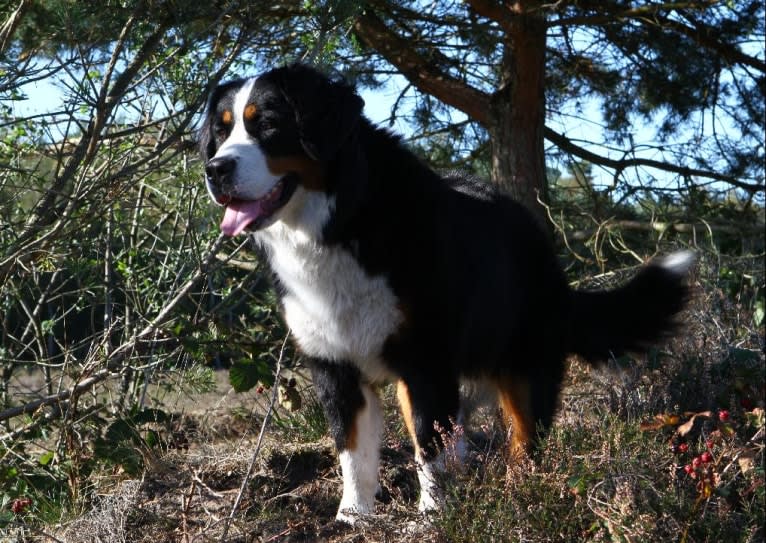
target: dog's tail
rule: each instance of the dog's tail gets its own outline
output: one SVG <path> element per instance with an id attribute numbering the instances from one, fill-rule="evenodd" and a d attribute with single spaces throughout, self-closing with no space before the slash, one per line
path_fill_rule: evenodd
<path id="1" fill-rule="evenodd" d="M 692 251 L 680 251 L 662 258 L 655 259 L 642 269 L 633 279 L 623 286 L 614 290 L 597 292 L 573 291 L 569 341 L 569 352 L 580 355 L 591 363 L 604 362 L 613 356 L 618 356 L 628 351 L 642 352 L 653 343 L 672 333 L 678 324 L 677 315 L 684 307 L 690 295 L 687 275 L 697 259 Z"/>

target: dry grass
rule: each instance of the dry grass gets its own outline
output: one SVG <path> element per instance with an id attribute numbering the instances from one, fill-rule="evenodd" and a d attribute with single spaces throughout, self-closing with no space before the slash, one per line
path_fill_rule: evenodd
<path id="1" fill-rule="evenodd" d="M 746 313 L 714 289 L 703 288 L 685 317 L 685 332 L 670 344 L 638 360 L 616 362 L 604 372 L 572 360 L 555 427 L 542 442 L 536 458 L 507 467 L 502 454 L 504 434 L 493 411 L 481 412 L 466 432 L 473 449 L 468 465 L 447 475 L 447 507 L 439 514 L 424 520 L 416 511 L 417 487 L 412 451 L 399 418 L 392 389 L 383 389 L 387 428 L 382 455 L 381 478 L 382 491 L 375 515 L 350 528 L 333 520 L 341 492 L 341 480 L 334 451 L 308 388 L 302 388 L 303 408 L 293 414 L 282 409 L 266 434 L 266 441 L 228 531 L 228 542 L 365 542 L 584 541 L 603 542 L 674 541 L 699 542 L 764 540 L 764 425 L 762 412 L 764 379 L 763 328 L 749 326 Z M 219 542 L 251 457 L 262 418 L 265 394 L 231 394 L 224 379 L 209 395 L 164 407 L 175 412 L 172 435 L 183 436 L 181 448 L 160 447 L 144 452 L 144 468 L 138 478 L 112 466 L 86 474 L 92 492 L 65 510 L 63 522 L 37 522 L 30 516 L 0 532 L 0 541 L 133 542 Z M 694 479 L 683 470 L 711 441 L 713 461 L 701 467 Z M 730 420 L 723 424 L 716 416 L 719 408 L 730 410 Z M 709 416 L 697 416 L 681 434 L 679 428 L 695 414 L 709 410 Z M 683 441 L 688 450 L 672 449 Z"/>

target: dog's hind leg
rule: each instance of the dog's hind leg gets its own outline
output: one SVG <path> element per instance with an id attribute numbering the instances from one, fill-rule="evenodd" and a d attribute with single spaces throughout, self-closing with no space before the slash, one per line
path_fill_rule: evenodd
<path id="1" fill-rule="evenodd" d="M 350 364 L 312 361 L 310 367 L 315 388 L 324 411 L 339 453 L 343 482 L 343 492 L 336 519 L 353 524 L 357 516 L 374 512 L 374 498 L 379 486 L 378 478 L 379 456 L 383 419 L 379 398 L 371 386 L 363 382 L 359 370 Z"/>
<path id="2" fill-rule="evenodd" d="M 445 453 L 462 457 L 464 445 L 461 436 L 455 434 L 453 425 L 457 421 L 459 406 L 459 388 L 457 379 L 430 379 L 426 381 L 422 377 L 418 379 L 400 380 L 397 385 L 397 394 L 406 426 L 413 441 L 416 455 L 417 471 L 421 491 L 419 506 L 419 511 L 427 511 L 437 509 L 443 500 L 443 490 L 439 482 L 439 478 L 445 467 Z"/>
<path id="3" fill-rule="evenodd" d="M 534 372 L 530 375 L 505 376 L 497 380 L 499 400 L 507 429 L 512 429 L 509 446 L 511 459 L 531 453 L 534 446 L 538 431 L 546 431 L 552 424 L 558 402 L 563 366 L 559 363 L 539 372 Z"/>
<path id="4" fill-rule="evenodd" d="M 532 409 L 531 398 L 532 392 L 530 386 L 529 379 L 524 377 L 506 378 L 498 382 L 498 393 L 500 405 L 502 410 L 506 429 L 513 429 L 510 438 L 510 453 L 512 458 L 528 453 L 536 430 L 536 420 Z"/>

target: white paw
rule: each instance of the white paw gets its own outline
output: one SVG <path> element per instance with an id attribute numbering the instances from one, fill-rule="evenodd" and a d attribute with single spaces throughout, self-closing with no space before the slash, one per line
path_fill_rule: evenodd
<path id="1" fill-rule="evenodd" d="M 436 511 L 442 509 L 445 499 L 444 492 L 440 484 L 440 475 L 444 469 L 438 461 L 418 465 L 417 473 L 421 490 L 418 510 L 424 513 Z"/>
<path id="2" fill-rule="evenodd" d="M 429 513 L 438 511 L 442 509 L 445 501 L 444 494 L 439 487 L 433 487 L 428 489 L 421 489 L 421 493 L 418 508 L 421 513 Z"/>
<path id="3" fill-rule="evenodd" d="M 339 510 L 336 515 L 336 520 L 350 525 L 354 526 L 358 518 L 356 513 L 349 510 Z"/>
<path id="4" fill-rule="evenodd" d="M 353 526 L 362 518 L 366 515 L 372 514 L 375 510 L 371 507 L 353 506 L 345 506 L 341 505 L 336 515 L 336 520 Z"/>

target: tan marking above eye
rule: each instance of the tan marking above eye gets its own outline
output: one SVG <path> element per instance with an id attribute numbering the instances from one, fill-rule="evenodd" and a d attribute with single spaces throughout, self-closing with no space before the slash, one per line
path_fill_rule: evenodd
<path id="1" fill-rule="evenodd" d="M 228 125 L 232 123 L 233 119 L 233 115 L 231 111 L 229 110 L 225 110 L 222 114 L 221 119 L 222 123 L 226 125 Z"/>
<path id="2" fill-rule="evenodd" d="M 248 104 L 245 108 L 243 114 L 245 121 L 249 121 L 253 119 L 256 113 L 257 109 L 255 105 L 256 104 Z"/>

